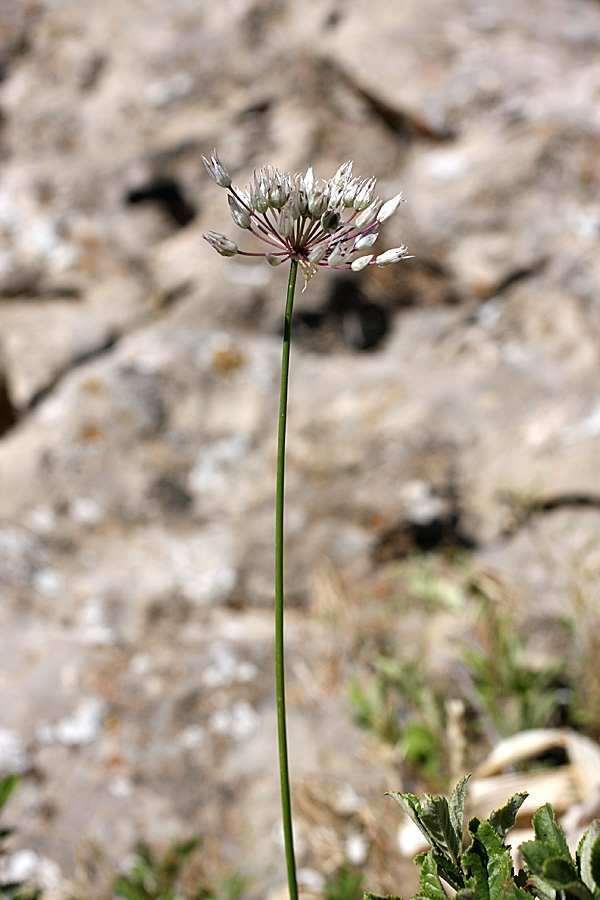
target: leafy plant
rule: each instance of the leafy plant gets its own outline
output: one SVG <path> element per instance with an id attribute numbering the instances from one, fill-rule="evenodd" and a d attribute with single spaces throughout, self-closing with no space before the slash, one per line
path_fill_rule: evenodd
<path id="1" fill-rule="evenodd" d="M 523 793 L 515 794 L 500 810 L 494 811 L 484 822 L 475 817 L 468 822 L 466 848 L 464 838 L 464 812 L 468 775 L 457 784 L 450 799 L 426 794 L 424 804 L 413 794 L 390 792 L 426 838 L 432 848 L 416 856 L 415 863 L 421 867 L 420 890 L 411 900 L 445 900 L 452 895 L 458 900 L 531 900 L 532 896 L 540 900 L 600 900 L 600 821 L 594 820 L 580 842 L 575 859 L 571 856 L 563 831 L 557 823 L 550 803 L 544 806 L 533 815 L 534 840 L 524 843 L 520 849 L 526 865 L 515 872 L 510 850 L 506 838 L 527 795 Z M 371 893 L 365 893 L 365 900 L 384 900 Z M 401 900 L 394 895 L 388 895 L 387 900 Z"/>
<path id="2" fill-rule="evenodd" d="M 18 881 L 3 881 L 0 876 L 0 900 L 36 900 L 40 897 L 42 892 L 39 887 L 29 887 Z M 0 811 L 1 811 L 20 782 L 18 776 L 10 775 L 0 779 Z M 6 845 L 10 836 L 14 833 L 13 829 L 2 828 L 0 832 L 0 863 L 8 854 Z"/>

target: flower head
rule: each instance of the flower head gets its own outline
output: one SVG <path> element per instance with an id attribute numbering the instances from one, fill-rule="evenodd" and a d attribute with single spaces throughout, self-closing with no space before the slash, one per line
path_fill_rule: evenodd
<path id="1" fill-rule="evenodd" d="M 362 251 L 370 248 L 378 238 L 380 226 L 393 215 L 402 201 L 401 193 L 383 204 L 375 194 L 376 178 L 361 180 L 352 176 L 352 161 L 345 162 L 330 181 L 316 179 L 310 167 L 304 176 L 282 173 L 267 165 L 254 173 L 253 181 L 243 190 L 233 186 L 230 175 L 214 151 L 210 159 L 202 157 L 204 165 L 210 177 L 220 186 L 228 190 L 228 200 L 233 221 L 239 227 L 250 232 L 268 245 L 268 251 L 260 253 L 239 250 L 236 244 L 224 235 L 209 231 L 204 237 L 222 256 L 261 256 L 275 266 L 289 259 L 297 261 L 303 273 L 306 286 L 319 267 L 359 271 L 369 265 L 387 266 L 407 257 L 408 251 L 404 245 L 378 254 L 361 255 Z"/>

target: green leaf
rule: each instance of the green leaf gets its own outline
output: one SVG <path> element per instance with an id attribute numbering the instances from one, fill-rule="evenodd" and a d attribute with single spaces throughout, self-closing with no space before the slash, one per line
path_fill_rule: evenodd
<path id="1" fill-rule="evenodd" d="M 503 841 L 512 827 L 514 826 L 519 809 L 527 797 L 527 792 L 521 792 L 512 796 L 506 804 L 501 809 L 493 811 L 490 815 L 488 821 Z"/>
<path id="2" fill-rule="evenodd" d="M 391 791 L 386 793 L 397 801 L 404 811 L 419 829 L 429 843 L 432 843 L 432 839 L 428 830 L 421 821 L 421 805 L 419 799 L 415 795 L 408 793 L 402 793 Z"/>
<path id="3" fill-rule="evenodd" d="M 442 885 L 439 877 L 436 863 L 431 850 L 425 856 L 422 862 L 420 881 L 421 894 L 428 900 L 447 900 L 447 895 Z"/>
<path id="4" fill-rule="evenodd" d="M 457 784 L 450 798 L 449 805 L 449 809 L 451 825 L 456 838 L 457 845 L 460 851 L 462 845 L 464 821 L 464 814 L 466 794 L 469 779 L 471 775 L 466 775 Z"/>
<path id="5" fill-rule="evenodd" d="M 363 900 L 402 900 L 395 895 L 377 895 L 373 893 L 367 892 L 363 892 Z"/>
<path id="6" fill-rule="evenodd" d="M 580 882 L 580 879 L 575 866 L 571 859 L 568 861 L 562 858 L 554 857 L 546 861 L 543 874 L 545 879 L 557 890 L 570 890 Z M 581 883 L 582 887 L 585 887 L 582 882 Z"/>
<path id="7" fill-rule="evenodd" d="M 473 891 L 474 900 L 489 900 L 489 893 L 487 873 L 484 861 L 472 844 L 463 855 L 463 865 L 468 877 L 466 886 Z"/>
<path id="8" fill-rule="evenodd" d="M 596 885 L 596 891 L 600 885 L 600 835 L 594 842 L 591 851 L 591 871 L 592 877 Z"/>
<path id="9" fill-rule="evenodd" d="M 2 809 L 18 785 L 20 781 L 19 777 L 15 775 L 10 775 L 0 779 L 0 810 Z"/>
<path id="10" fill-rule="evenodd" d="M 490 900 L 499 900 L 502 894 L 504 885 L 511 876 L 513 871 L 512 862 L 510 851 L 489 821 L 484 821 L 480 825 L 476 836 L 485 849 L 487 856 L 487 877 Z"/>
<path id="11" fill-rule="evenodd" d="M 577 851 L 577 860 L 580 874 L 583 881 L 590 890 L 594 893 L 600 880 L 600 820 L 594 820 L 590 825 L 580 841 Z"/>
<path id="12" fill-rule="evenodd" d="M 421 822 L 430 834 L 435 846 L 450 857 L 455 864 L 459 861 L 462 839 L 462 831 L 459 837 L 454 831 L 450 815 L 449 805 L 446 797 L 426 795 L 426 800 L 421 813 Z"/>
<path id="13" fill-rule="evenodd" d="M 571 855 L 563 831 L 556 822 L 554 812 L 552 807 L 549 803 L 537 810 L 533 817 L 533 824 L 536 841 L 549 846 L 555 851 L 552 855 L 571 861 Z"/>

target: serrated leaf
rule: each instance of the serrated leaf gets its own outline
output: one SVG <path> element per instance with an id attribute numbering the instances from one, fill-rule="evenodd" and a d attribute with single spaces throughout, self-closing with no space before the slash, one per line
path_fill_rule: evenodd
<path id="1" fill-rule="evenodd" d="M 447 900 L 447 895 L 442 885 L 439 877 L 436 863 L 431 850 L 425 856 L 422 862 L 422 867 L 420 877 L 420 886 L 422 895 L 429 900 Z"/>
<path id="2" fill-rule="evenodd" d="M 470 775 L 466 775 L 457 784 L 449 800 L 449 810 L 451 826 L 455 835 L 459 853 L 462 846 L 466 792 Z"/>
<path id="3" fill-rule="evenodd" d="M 395 799 L 409 817 L 419 829 L 429 843 L 432 843 L 431 835 L 428 830 L 421 821 L 421 805 L 419 799 L 415 795 L 408 793 L 402 793 L 391 791 L 386 793 Z"/>
<path id="4" fill-rule="evenodd" d="M 591 851 L 591 873 L 596 885 L 600 888 L 600 834 L 594 841 Z M 598 824 L 598 820 L 595 820 L 593 824 Z"/>
<path id="5" fill-rule="evenodd" d="M 489 900 L 489 892 L 487 874 L 484 862 L 478 852 L 472 846 L 463 854 L 463 863 L 465 870 L 468 874 L 467 887 L 473 891 L 474 900 Z"/>
<path id="6" fill-rule="evenodd" d="M 577 883 L 581 881 L 578 874 L 574 863 L 559 857 L 547 859 L 544 865 L 543 876 L 554 889 L 559 890 L 571 890 Z M 580 886 L 585 887 L 582 881 Z"/>
<path id="7" fill-rule="evenodd" d="M 485 849 L 487 856 L 487 877 L 490 900 L 499 900 L 502 894 L 503 887 L 511 876 L 513 871 L 511 855 L 509 850 L 505 845 L 502 839 L 489 821 L 483 821 L 480 826 L 477 833 L 477 837 Z"/>
<path id="8" fill-rule="evenodd" d="M 518 812 L 523 803 L 528 796 L 527 792 L 521 792 L 512 796 L 506 804 L 501 809 L 493 811 L 487 819 L 503 841 L 512 827 L 514 826 Z"/>
<path id="9" fill-rule="evenodd" d="M 441 878 L 457 891 L 463 889 L 465 885 L 464 877 L 462 869 L 445 854 L 434 848 L 432 851 L 433 858 L 437 866 L 438 873 Z"/>
<path id="10" fill-rule="evenodd" d="M 564 833 L 556 822 L 553 807 L 549 803 L 537 810 L 533 817 L 533 824 L 535 836 L 537 841 L 549 846 L 555 851 L 552 855 L 571 861 L 571 856 Z"/>
<path id="11" fill-rule="evenodd" d="M 458 837 L 455 833 L 451 821 L 448 800 L 444 797 L 426 795 L 426 801 L 422 808 L 421 821 L 431 836 L 434 846 L 441 851 L 447 853 L 454 863 L 458 862 L 461 848 L 462 834 Z"/>
<path id="12" fill-rule="evenodd" d="M 543 870 L 546 861 L 555 855 L 552 847 L 539 840 L 524 842 L 520 847 L 520 851 L 529 869 L 535 874 L 543 877 Z"/>
<path id="13" fill-rule="evenodd" d="M 597 863 L 600 863 L 600 821 L 594 820 L 580 840 L 577 851 L 577 860 L 580 874 L 583 881 L 590 890 L 594 892 L 598 883 L 598 876 L 600 876 L 600 866 L 597 866 L 598 871 L 595 871 L 593 865 L 594 851 L 596 854 Z"/>
<path id="14" fill-rule="evenodd" d="M 363 892 L 363 900 L 402 900 L 395 895 L 377 895 L 373 893 L 367 892 Z"/>

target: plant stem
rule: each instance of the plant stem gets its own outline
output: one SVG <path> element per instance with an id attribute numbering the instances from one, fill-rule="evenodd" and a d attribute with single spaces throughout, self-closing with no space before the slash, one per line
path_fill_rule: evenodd
<path id="1" fill-rule="evenodd" d="M 279 760 L 284 839 L 290 900 L 297 900 L 298 895 L 293 838 L 288 759 L 285 692 L 284 643 L 284 598 L 283 575 L 284 509 L 285 447 L 287 412 L 288 380 L 291 337 L 291 324 L 294 295 L 298 263 L 292 259 L 288 284 L 283 341 L 278 437 L 276 493 L 275 628 L 276 682 Z"/>

